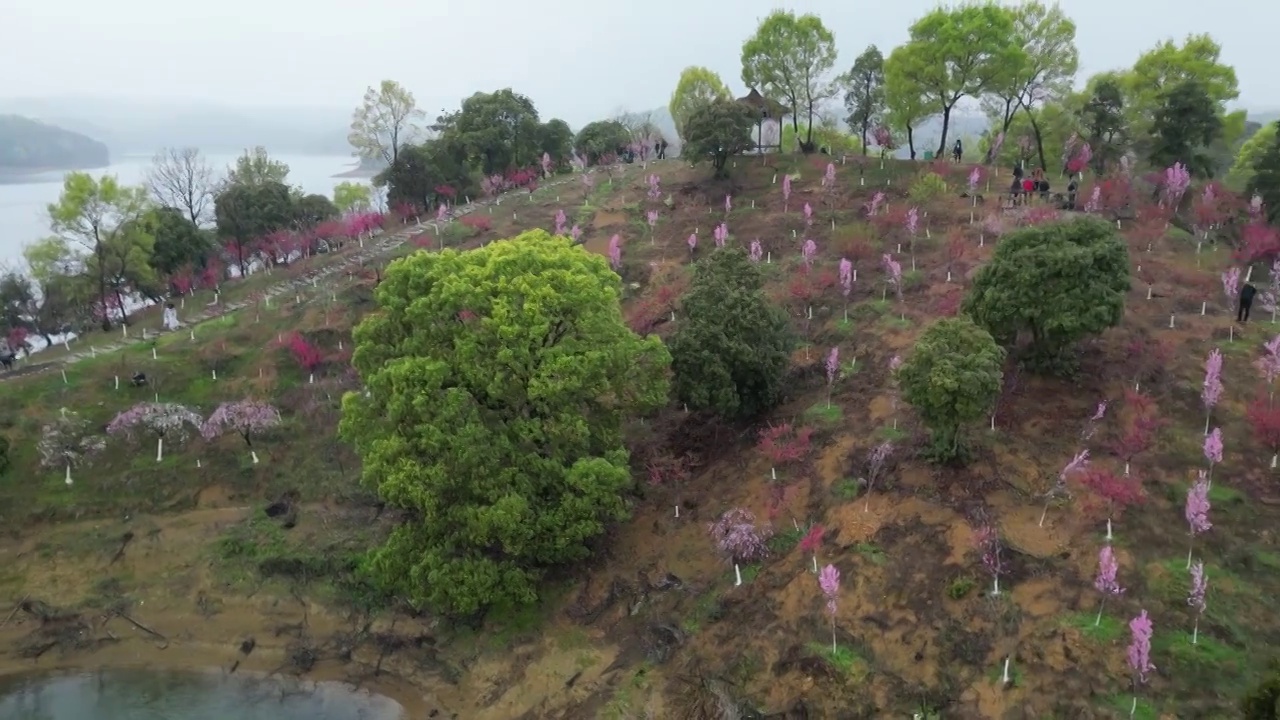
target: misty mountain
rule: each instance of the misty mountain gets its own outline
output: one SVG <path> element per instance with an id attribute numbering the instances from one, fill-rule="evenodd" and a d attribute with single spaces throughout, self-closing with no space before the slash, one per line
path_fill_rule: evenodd
<path id="1" fill-rule="evenodd" d="M 351 109 L 331 107 L 234 108 L 209 103 L 136 100 L 82 97 L 0 99 L 0 111 L 24 115 L 94 138 L 106 144 L 113 154 L 151 154 L 165 147 L 195 146 L 208 153 L 240 153 L 245 149 L 260 145 L 280 154 L 348 155 L 352 152 L 346 138 Z"/>
<path id="2" fill-rule="evenodd" d="M 73 170 L 106 167 L 109 163 L 109 151 L 106 145 L 86 135 L 17 115 L 0 115 L 0 175 L 55 170 Z"/>

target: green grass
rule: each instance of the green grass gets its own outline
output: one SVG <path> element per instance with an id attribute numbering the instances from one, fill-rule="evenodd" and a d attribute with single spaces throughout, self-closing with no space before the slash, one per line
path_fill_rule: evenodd
<path id="1" fill-rule="evenodd" d="M 1129 718 L 1131 709 L 1134 708 L 1134 696 L 1130 694 L 1116 694 L 1107 699 L 1106 705 L 1119 713 L 1121 717 Z M 1139 696 L 1137 700 L 1136 708 L 1132 715 L 1133 720 L 1159 720 L 1161 714 L 1151 702 Z"/>
<path id="2" fill-rule="evenodd" d="M 838 425 L 843 418 L 843 412 L 840 406 L 836 404 L 828 405 L 826 400 L 810 407 L 804 412 L 805 422 L 821 429 L 829 429 Z"/>
<path id="3" fill-rule="evenodd" d="M 681 623 L 682 629 L 690 635 L 697 633 L 703 625 L 719 616 L 720 612 L 720 597 L 717 591 L 712 590 L 705 593 L 698 598 L 688 614 L 683 619 Z"/>
<path id="4" fill-rule="evenodd" d="M 833 484 L 832 489 L 832 493 L 838 498 L 845 501 L 851 501 L 859 496 L 861 486 L 857 479 L 845 478 Z"/>
<path id="5" fill-rule="evenodd" d="M 872 543 L 866 542 L 861 542 L 854 545 L 854 550 L 874 564 L 880 565 L 885 563 L 887 559 L 886 555 L 882 549 Z"/>
<path id="6" fill-rule="evenodd" d="M 811 642 L 806 646 L 809 651 L 827 660 L 842 674 L 856 680 L 860 680 L 866 676 L 869 666 L 865 659 L 860 656 L 854 649 L 843 646 L 837 645 L 834 650 L 829 642 Z"/>
<path id="7" fill-rule="evenodd" d="M 960 600 L 967 596 L 976 586 L 976 581 L 970 576 L 965 576 L 954 578 L 948 585 L 946 593 L 949 598 L 953 600 Z"/>
<path id="8" fill-rule="evenodd" d="M 1106 644 L 1113 643 L 1126 636 L 1127 630 L 1126 623 L 1118 618 L 1108 614 L 1104 611 L 1099 621 L 1097 613 L 1086 612 L 1070 614 L 1063 622 L 1064 626 L 1079 630 L 1081 634 L 1093 641 Z"/>
<path id="9" fill-rule="evenodd" d="M 794 527 L 775 534 L 766 542 L 770 552 L 776 556 L 780 556 L 788 554 L 800 541 L 808 530 Z"/>

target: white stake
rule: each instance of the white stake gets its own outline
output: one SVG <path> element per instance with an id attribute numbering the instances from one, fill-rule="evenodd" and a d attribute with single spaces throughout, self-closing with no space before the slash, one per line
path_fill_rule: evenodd
<path id="1" fill-rule="evenodd" d="M 157 447 L 156 462 L 161 462 L 163 457 L 163 439 L 161 436 L 157 441 Z"/>
<path id="2" fill-rule="evenodd" d="M 214 382 L 215 381 L 217 380 L 217 376 L 216 369 L 212 369 L 211 372 L 211 378 Z"/>
<path id="3" fill-rule="evenodd" d="M 201 461 L 198 457 L 197 459 L 197 467 L 198 469 L 201 468 Z"/>
<path id="4" fill-rule="evenodd" d="M 742 580 L 740 569 L 737 563 L 734 564 L 735 578 L 735 586 L 741 586 L 743 581 Z"/>
<path id="5" fill-rule="evenodd" d="M 158 359 L 157 350 L 153 346 L 152 351 L 153 360 L 157 360 Z"/>
<path id="6" fill-rule="evenodd" d="M 73 482 L 71 474 L 71 466 L 68 462 L 66 466 L 65 481 L 66 485 L 71 486 Z"/>
<path id="7" fill-rule="evenodd" d="M 68 384 L 68 381 L 65 369 L 63 369 L 59 372 L 61 372 L 61 376 L 64 383 L 64 384 Z"/>
<path id="8" fill-rule="evenodd" d="M 1172 329 L 1175 327 L 1175 316 L 1171 313 L 1170 319 L 1169 328 Z"/>
<path id="9" fill-rule="evenodd" d="M 119 390 L 119 377 L 118 375 L 114 377 L 114 380 L 115 390 Z"/>
<path id="10" fill-rule="evenodd" d="M 1207 302 L 1203 301 L 1202 300 L 1201 316 L 1205 316 L 1207 308 Z"/>
<path id="11" fill-rule="evenodd" d="M 1002 681 L 1003 684 L 1007 684 L 1011 682 L 1009 671 L 1010 666 L 1011 656 L 1007 656 L 1004 665 Z"/>
<path id="12" fill-rule="evenodd" d="M 259 463 L 259 459 L 255 451 L 251 450 L 251 454 L 252 462 L 253 464 L 257 464 Z"/>
<path id="13" fill-rule="evenodd" d="M 1146 300 L 1151 300 L 1153 296 L 1152 294 L 1153 292 L 1152 286 L 1149 286 L 1147 292 Z"/>

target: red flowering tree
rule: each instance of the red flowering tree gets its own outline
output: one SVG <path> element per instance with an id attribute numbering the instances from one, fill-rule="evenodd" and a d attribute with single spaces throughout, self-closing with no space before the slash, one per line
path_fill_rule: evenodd
<path id="1" fill-rule="evenodd" d="M 1118 435 L 1110 444 L 1110 450 L 1124 462 L 1124 473 L 1128 474 L 1133 460 L 1151 447 L 1158 431 L 1165 423 L 1159 416 L 1154 402 L 1149 396 L 1126 388 L 1122 419 L 1122 424 Z"/>
<path id="2" fill-rule="evenodd" d="M 1126 507 L 1142 503 L 1146 498 L 1140 479 L 1131 473 L 1118 474 L 1107 468 L 1091 465 L 1084 473 L 1075 473 L 1079 483 L 1089 492 L 1086 509 L 1092 510 L 1095 506 L 1105 510 L 1107 531 L 1106 540 L 1113 540 L 1113 519 L 1119 518 Z"/>
<path id="3" fill-rule="evenodd" d="M 308 373 L 310 382 L 314 382 L 314 374 L 324 362 L 323 355 L 319 348 L 309 342 L 298 332 L 291 334 L 286 342 L 286 347 L 301 369 Z"/>
<path id="4" fill-rule="evenodd" d="M 1265 393 L 1250 403 L 1247 409 L 1246 417 L 1256 440 L 1273 452 L 1270 465 L 1273 469 L 1277 467 L 1277 456 L 1280 452 L 1280 408 L 1274 406 Z"/>
<path id="5" fill-rule="evenodd" d="M 774 426 L 770 426 L 761 432 L 757 446 L 771 462 L 771 478 L 777 480 L 777 468 L 798 465 L 806 460 L 812 448 L 811 444 L 813 429 L 806 426 L 795 429 L 789 422 Z"/>
<path id="6" fill-rule="evenodd" d="M 460 224 L 479 232 L 489 232 L 492 228 L 492 220 L 490 216 L 473 213 L 464 216 L 458 220 Z"/>
<path id="7" fill-rule="evenodd" d="M 673 486 L 676 493 L 675 516 L 679 518 L 681 487 L 691 476 L 691 462 L 688 455 L 676 456 L 666 452 L 660 452 L 650 459 L 646 466 L 646 472 L 648 483 L 653 486 Z"/>

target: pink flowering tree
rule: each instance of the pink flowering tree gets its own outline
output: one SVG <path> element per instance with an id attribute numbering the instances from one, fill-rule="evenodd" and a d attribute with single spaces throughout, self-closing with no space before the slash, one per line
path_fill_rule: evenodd
<path id="1" fill-rule="evenodd" d="M 1131 634 L 1131 642 L 1127 650 L 1127 658 L 1129 666 L 1134 673 L 1133 682 L 1134 692 L 1131 710 L 1131 718 L 1136 712 L 1139 686 L 1146 683 L 1149 673 L 1157 668 L 1150 662 L 1151 641 L 1153 633 L 1153 626 L 1145 609 L 1129 623 Z"/>
<path id="2" fill-rule="evenodd" d="M 808 203 L 804 203 L 802 211 L 806 229 L 807 230 L 812 227 L 814 218 L 812 206 Z"/>
<path id="3" fill-rule="evenodd" d="M 836 169 L 834 163 L 828 163 L 822 181 L 822 186 L 826 202 L 834 217 L 836 193 L 837 189 L 837 180 Z"/>
<path id="4" fill-rule="evenodd" d="M 801 249 L 804 272 L 807 272 L 812 269 L 812 265 L 817 253 L 817 244 L 811 239 L 806 239 L 803 244 Z"/>
<path id="5" fill-rule="evenodd" d="M 1268 406 L 1274 406 L 1275 382 L 1280 376 L 1280 334 L 1263 344 L 1264 353 L 1254 364 L 1266 386 L 1268 393 Z"/>
<path id="6" fill-rule="evenodd" d="M 647 178 L 647 196 L 649 200 L 654 201 L 660 200 L 662 196 L 660 181 L 660 177 L 655 174 L 650 174 Z"/>
<path id="7" fill-rule="evenodd" d="M 825 361 L 825 366 L 828 389 L 827 407 L 830 408 L 834 383 L 838 375 L 839 367 L 839 351 L 838 347 L 832 347 Z"/>
<path id="8" fill-rule="evenodd" d="M 732 198 L 731 194 L 726 194 L 724 201 L 724 207 L 726 216 L 731 212 L 733 207 Z"/>
<path id="9" fill-rule="evenodd" d="M 1202 562 L 1198 561 L 1190 569 L 1191 584 L 1188 597 L 1188 604 L 1195 612 L 1192 641 L 1193 646 L 1198 643 L 1198 624 L 1206 608 L 1207 579 Z"/>
<path id="10" fill-rule="evenodd" d="M 569 234 L 572 239 L 574 243 L 578 243 L 582 237 L 583 233 L 582 229 L 575 223 L 571 228 Z"/>
<path id="11" fill-rule="evenodd" d="M 784 201 L 784 213 L 788 212 L 789 200 L 792 190 L 792 185 L 790 175 L 784 175 L 781 189 Z"/>
<path id="12" fill-rule="evenodd" d="M 1223 356 L 1219 349 L 1214 348 L 1207 357 L 1205 367 L 1205 375 L 1202 392 L 1202 400 L 1206 410 L 1205 435 L 1209 433 L 1212 411 L 1219 401 L 1223 392 L 1223 384 L 1221 380 L 1221 374 L 1223 366 Z"/>
<path id="13" fill-rule="evenodd" d="M 853 263 L 847 259 L 843 258 L 839 261 L 838 272 L 838 280 L 842 296 L 844 300 L 844 309 L 843 318 L 845 322 L 848 322 L 848 303 L 853 285 Z"/>
<path id="14" fill-rule="evenodd" d="M 252 463 L 260 462 L 252 443 L 253 438 L 268 429 L 279 425 L 281 420 L 279 412 L 274 406 L 254 400 L 247 399 L 220 404 L 203 424 L 201 428 L 201 435 L 207 440 L 212 440 L 230 431 L 236 432 L 243 438 L 251 453 Z"/>
<path id="15" fill-rule="evenodd" d="M 691 234 L 686 241 L 690 252 L 692 256 L 696 251 L 698 243 L 698 238 L 696 232 Z"/>
<path id="16" fill-rule="evenodd" d="M 1190 186 L 1192 177 L 1183 163 L 1176 163 L 1164 171 L 1163 176 L 1161 204 L 1167 208 L 1174 209 L 1178 207 Z"/>
<path id="17" fill-rule="evenodd" d="M 562 236 L 566 233 L 567 227 L 567 218 L 563 209 L 559 209 L 554 218 L 554 235 Z"/>
<path id="18" fill-rule="evenodd" d="M 753 513 L 742 508 L 731 508 L 723 513 L 716 522 L 708 526 L 709 532 L 717 550 L 735 565 L 754 562 L 762 559 L 768 555 L 767 543 L 772 534 L 768 529 L 759 527 Z"/>
<path id="19" fill-rule="evenodd" d="M 650 233 L 651 245 L 655 243 L 656 239 L 656 228 L 659 218 L 659 212 L 656 210 L 649 210 L 646 214 L 646 220 Z"/>
<path id="20" fill-rule="evenodd" d="M 1198 479 L 1188 492 L 1184 511 L 1184 515 L 1188 523 L 1190 539 L 1186 568 L 1190 569 L 1192 562 L 1192 556 L 1195 537 L 1213 528 L 1208 516 L 1211 507 L 1208 484 L 1205 478 L 1205 472 L 1200 470 Z"/>
<path id="21" fill-rule="evenodd" d="M 759 240 L 757 238 L 751 242 L 749 254 L 750 261 L 758 263 L 763 258 L 764 254 L 763 248 Z"/>
<path id="22" fill-rule="evenodd" d="M 834 565 L 827 564 L 818 575 L 819 587 L 826 599 L 826 609 L 831 621 L 832 633 L 832 651 L 833 655 L 837 652 L 836 631 L 836 616 L 838 607 L 837 603 L 840 583 L 840 573 Z"/>
<path id="23" fill-rule="evenodd" d="M 721 222 L 714 227 L 713 232 L 713 238 L 716 248 L 722 248 L 724 247 L 729 235 L 727 225 L 725 222 Z"/>
<path id="24" fill-rule="evenodd" d="M 620 235 L 614 234 L 610 239 L 608 250 L 608 256 L 611 268 L 616 272 L 620 271 L 622 266 L 621 240 Z"/>
<path id="25" fill-rule="evenodd" d="M 869 498 L 875 484 L 885 473 L 888 466 L 888 461 L 893 451 L 894 447 L 890 441 L 885 441 L 875 447 L 868 456 L 866 479 L 866 498 L 864 502 L 864 512 L 869 511 Z"/>
<path id="26" fill-rule="evenodd" d="M 1043 527 L 1050 503 L 1055 499 L 1068 495 L 1068 482 L 1072 475 L 1087 470 L 1089 463 L 1089 450 L 1082 450 L 1060 471 L 1053 484 L 1045 494 L 1046 500 L 1038 526 Z"/>
<path id="27" fill-rule="evenodd" d="M 802 554 L 805 553 L 811 554 L 814 574 L 818 572 L 816 552 L 821 545 L 825 535 L 825 528 L 820 524 L 813 524 L 799 542 L 798 546 Z"/>
<path id="28" fill-rule="evenodd" d="M 553 168 L 553 162 L 549 154 L 549 153 L 544 152 L 541 158 L 540 163 L 543 174 L 545 178 L 549 178 L 551 176 Z"/>
<path id="29" fill-rule="evenodd" d="M 52 469 L 57 468 L 65 469 L 65 483 L 69 486 L 73 484 L 71 468 L 79 466 L 105 449 L 106 443 L 103 437 L 93 433 L 90 425 L 76 413 L 62 408 L 54 421 L 43 426 L 37 448 L 43 467 Z"/>
<path id="30" fill-rule="evenodd" d="M 1099 552 L 1098 569 L 1094 585 L 1101 595 L 1098 612 L 1095 621 L 1095 627 L 1099 626 L 1106 601 L 1108 597 L 1121 595 L 1125 590 L 1117 583 L 1118 564 L 1110 545 L 1104 545 Z"/>
<path id="31" fill-rule="evenodd" d="M 992 596 L 1000 596 L 999 577 L 1002 571 L 1001 548 L 998 532 L 993 526 L 987 525 L 980 528 L 975 532 L 974 539 L 975 546 L 979 551 L 983 565 L 993 577 L 993 587 Z"/>
<path id="32" fill-rule="evenodd" d="M 1208 464 L 1207 483 L 1211 490 L 1212 484 L 1213 469 L 1216 465 L 1221 463 L 1223 458 L 1223 446 L 1222 433 L 1220 428 L 1214 428 L 1205 438 L 1203 448 L 1203 452 Z"/>
<path id="33" fill-rule="evenodd" d="M 1228 311 L 1230 314 L 1230 309 L 1235 303 L 1240 291 L 1241 270 L 1238 266 L 1234 266 L 1223 272 L 1221 277 L 1223 286 L 1224 293 L 1228 302 Z"/>
<path id="34" fill-rule="evenodd" d="M 144 430 L 156 436 L 156 462 L 161 462 L 163 458 L 164 439 L 167 437 L 178 442 L 185 440 L 188 434 L 188 429 L 199 431 L 204 421 L 202 417 L 192 409 L 184 405 L 173 403 L 141 402 L 118 414 L 108 425 L 106 430 L 109 435 L 121 435 L 132 437 L 138 430 Z"/>
<path id="35" fill-rule="evenodd" d="M 888 288 L 892 288 L 898 298 L 900 305 L 903 301 L 903 295 L 902 291 L 903 279 L 903 274 L 901 264 L 895 260 L 891 254 L 886 253 L 882 257 L 882 262 L 886 275 L 886 286 L 881 299 L 887 299 Z"/>

